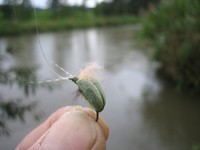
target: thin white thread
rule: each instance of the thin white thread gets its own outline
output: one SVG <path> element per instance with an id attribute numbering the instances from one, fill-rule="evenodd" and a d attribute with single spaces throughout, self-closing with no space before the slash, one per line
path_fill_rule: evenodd
<path id="1" fill-rule="evenodd" d="M 48 83 L 52 82 L 56 82 L 65 80 L 69 80 L 69 77 L 65 77 L 67 78 L 57 79 L 55 79 L 43 81 L 37 81 L 37 84 Z M 31 84 L 35 84 L 35 82 L 28 82 Z"/>
<path id="2" fill-rule="evenodd" d="M 58 68 L 70 77 L 74 77 L 72 75 L 63 68 L 61 67 L 57 64 L 52 61 L 50 63 L 57 67 Z"/>

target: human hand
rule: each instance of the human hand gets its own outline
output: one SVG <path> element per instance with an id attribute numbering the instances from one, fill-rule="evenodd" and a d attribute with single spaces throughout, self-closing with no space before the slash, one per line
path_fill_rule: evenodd
<path id="1" fill-rule="evenodd" d="M 68 106 L 58 110 L 51 115 L 47 120 L 27 135 L 17 147 L 16 150 L 60 150 L 104 150 L 106 146 L 105 142 L 109 135 L 109 129 L 106 123 L 100 117 L 97 123 L 95 120 L 96 114 L 91 109 L 78 106 Z"/>

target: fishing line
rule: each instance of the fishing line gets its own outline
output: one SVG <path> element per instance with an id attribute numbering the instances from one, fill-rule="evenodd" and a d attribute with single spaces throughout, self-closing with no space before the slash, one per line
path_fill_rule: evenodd
<path id="1" fill-rule="evenodd" d="M 37 38 L 39 45 L 40 50 L 44 58 L 46 63 L 51 71 L 61 79 L 63 80 L 67 80 L 69 77 L 73 77 L 71 74 L 58 65 L 53 63 L 52 61 L 51 64 L 55 65 L 57 67 L 69 76 L 67 77 L 62 76 L 59 74 L 54 70 L 53 69 L 50 64 L 46 57 L 45 53 L 44 53 L 42 44 L 39 36 L 38 23 L 36 10 L 36 6 L 35 4 L 36 4 L 35 0 L 34 0 L 34 12 L 35 26 Z M 59 80 L 54 79 L 57 81 Z"/>
<path id="2" fill-rule="evenodd" d="M 55 66 L 61 70 L 70 77 L 74 77 L 72 75 L 63 68 L 61 67 L 57 64 L 52 61 L 50 63 Z"/>

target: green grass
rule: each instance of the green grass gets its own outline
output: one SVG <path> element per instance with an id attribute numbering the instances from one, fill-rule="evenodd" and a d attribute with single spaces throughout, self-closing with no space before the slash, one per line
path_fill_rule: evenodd
<path id="1" fill-rule="evenodd" d="M 133 16 L 122 16 L 102 17 L 97 17 L 91 14 L 82 15 L 80 14 L 76 14 L 76 16 L 65 17 L 57 18 L 52 19 L 52 18 L 51 14 L 47 12 L 42 12 L 44 13 L 38 13 L 37 15 L 38 29 L 40 32 L 54 31 L 65 30 L 75 28 L 85 28 L 92 27 L 97 26 L 95 27 L 104 26 L 113 26 L 120 25 L 131 24 L 139 22 L 140 18 Z M 33 19 L 25 21 L 12 22 L 10 21 L 1 21 L 0 19 L 0 36 L 5 35 L 13 35 L 27 33 L 33 33 L 37 32 L 35 26 L 36 22 L 33 17 Z"/>

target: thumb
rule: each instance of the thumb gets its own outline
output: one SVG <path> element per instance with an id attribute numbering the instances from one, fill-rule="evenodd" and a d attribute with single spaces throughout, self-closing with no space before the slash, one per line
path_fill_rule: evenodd
<path id="1" fill-rule="evenodd" d="M 64 113 L 62 117 L 58 120 L 46 131 L 44 135 L 39 138 L 36 142 L 30 149 L 31 150 L 37 149 L 38 150 L 69 150 L 89 150 L 93 149 L 98 150 L 104 150 L 106 145 L 105 143 L 106 137 L 105 137 L 103 132 L 99 125 L 90 117 L 84 113 L 80 111 L 76 110 Z"/>

